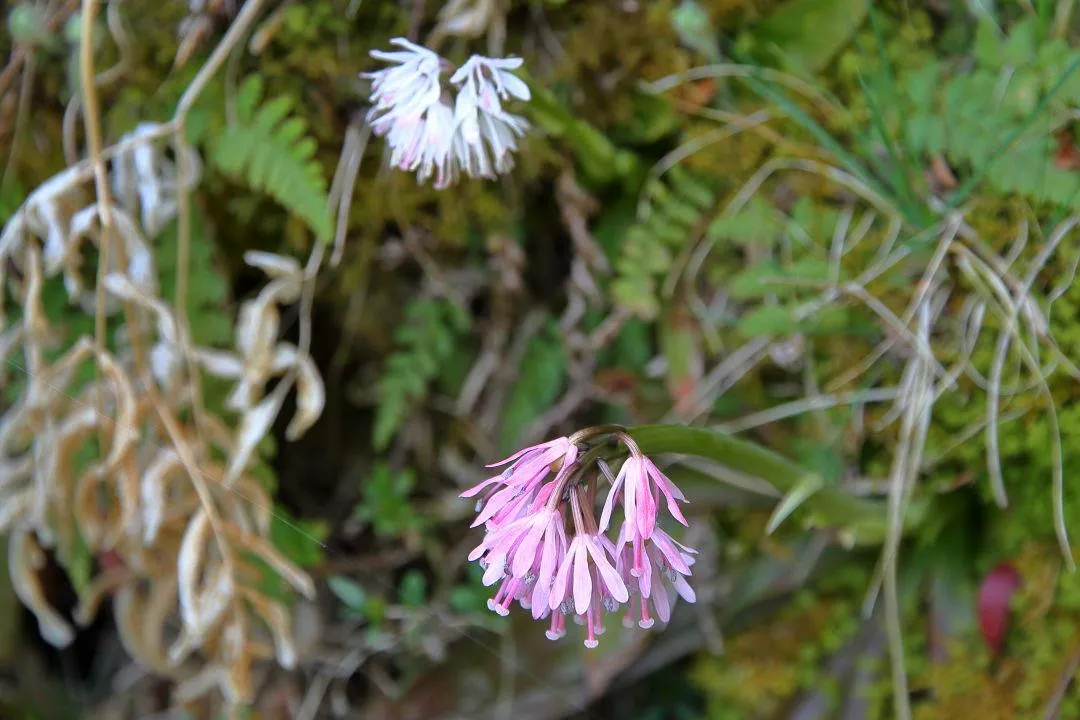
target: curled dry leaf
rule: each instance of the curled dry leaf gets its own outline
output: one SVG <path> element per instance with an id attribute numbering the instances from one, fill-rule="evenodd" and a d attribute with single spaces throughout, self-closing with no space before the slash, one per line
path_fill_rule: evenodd
<path id="1" fill-rule="evenodd" d="M 315 422 L 321 414 L 325 404 L 325 389 L 320 375 L 311 356 L 305 353 L 300 353 L 298 348 L 288 343 L 282 343 L 276 348 L 272 369 L 275 374 L 282 373 L 291 369 L 295 369 L 297 380 L 297 411 L 286 430 L 286 438 L 290 441 L 294 441 L 303 435 Z"/>
<path id="2" fill-rule="evenodd" d="M 154 123 L 140 123 L 133 131 L 122 138 L 120 143 L 125 143 L 125 150 L 117 154 L 112 164 L 112 179 L 113 191 L 117 199 L 131 213 L 140 212 L 142 225 L 151 237 L 158 235 L 177 213 L 176 195 L 178 187 L 176 164 L 167 158 L 163 150 L 152 138 L 161 135 L 161 125 Z M 197 184 L 201 173 L 201 161 L 196 151 L 189 144 L 181 142 L 179 147 L 184 156 L 188 173 L 185 189 L 189 190 Z M 141 142 L 129 142 L 142 138 Z"/>
<path id="3" fill-rule="evenodd" d="M 245 471 L 258 444 L 268 432 L 281 407 L 284 397 L 284 392 L 275 392 L 268 396 L 253 409 L 244 414 L 234 449 L 230 457 L 223 483 L 225 487 L 231 487 L 237 478 Z"/>
<path id="4" fill-rule="evenodd" d="M 19 599 L 37 618 L 42 637 L 51 644 L 58 647 L 65 647 L 71 643 L 74 638 L 74 630 L 46 600 L 37 572 L 44 564 L 45 560 L 43 552 L 29 531 L 22 529 L 12 534 L 9 540 L 9 564 L 14 591 Z"/>
<path id="5" fill-rule="evenodd" d="M 198 583 L 209 552 L 209 544 L 212 531 L 211 519 L 206 509 L 202 508 L 191 518 L 184 535 L 178 559 L 178 584 L 180 611 L 185 630 L 195 635 L 199 635 L 203 624 L 200 617 L 201 604 L 199 599 L 201 595 Z"/>
<path id="6" fill-rule="evenodd" d="M 45 272 L 49 276 L 63 270 L 65 287 L 70 298 L 80 303 L 86 313 L 93 313 L 96 302 L 95 292 L 86 286 L 81 267 L 82 244 L 87 240 L 93 241 L 100 250 L 102 235 L 100 225 L 100 209 L 95 203 L 72 216 L 69 240 L 63 247 L 50 249 L 47 245 L 45 255 Z M 130 282 L 144 293 L 151 295 L 157 295 L 157 280 L 152 252 L 147 242 L 129 215 L 119 208 L 113 208 L 112 213 L 112 241 L 122 243 L 122 248 L 112 248 L 109 254 L 110 272 L 123 273 Z M 106 313 L 112 314 L 118 309 L 115 303 L 106 302 Z M 126 268 L 121 267 L 121 260 L 126 260 Z"/>
<path id="7" fill-rule="evenodd" d="M 142 541 L 144 545 L 153 545 L 165 516 L 168 480 L 183 471 L 183 466 L 177 453 L 171 448 L 162 448 L 157 452 L 140 479 L 139 490 L 142 513 Z"/>
<path id="8" fill-rule="evenodd" d="M 233 542 L 259 557 L 306 598 L 314 600 L 315 596 L 315 586 L 310 576 L 282 555 L 265 537 L 248 534 L 240 534 L 233 528 L 226 527 L 226 533 Z"/>
<path id="9" fill-rule="evenodd" d="M 0 531 L 11 532 L 10 571 L 19 599 L 36 614 L 43 636 L 56 646 L 71 643 L 73 628 L 46 601 L 37 574 L 46 547 L 70 547 L 80 537 L 92 553 L 114 560 L 83 589 L 75 616 L 79 624 L 89 623 L 102 603 L 111 597 L 121 639 L 133 658 L 162 676 L 177 677 L 177 664 L 196 650 L 204 670 L 183 687 L 196 695 L 217 687 L 233 705 L 251 699 L 253 662 L 274 658 L 285 667 L 295 664 L 295 644 L 285 607 L 255 592 L 258 575 L 240 551 L 256 553 L 306 597 L 315 595 L 312 580 L 277 551 L 270 542 L 271 500 L 261 485 L 244 472 L 259 441 L 269 430 L 293 381 L 298 385 L 298 410 L 288 429 L 290 439 L 309 429 L 325 405 L 325 389 L 311 358 L 288 343 L 278 343 L 281 305 L 296 303 L 304 286 L 305 273 L 296 259 L 260 252 L 246 254 L 245 261 L 267 274 L 268 281 L 256 297 L 242 306 L 234 331 L 234 348 L 196 350 L 171 306 L 160 297 L 158 270 L 150 241 L 176 216 L 177 163 L 162 151 L 166 128 L 144 123 L 114 148 L 108 174 L 114 193 L 110 262 L 105 274 L 106 311 L 125 310 L 115 347 L 105 352 L 87 335 L 71 342 L 47 322 L 44 299 L 54 286 L 65 290 L 76 313 L 95 314 L 97 295 L 91 281 L 99 275 L 88 247 L 103 243 L 100 206 L 88 202 L 92 171 L 86 163 L 64 171 L 37 188 L 0 232 L 0 317 L 8 294 L 23 308 L 19 324 L 0 327 L 0 367 L 15 366 L 26 375 L 25 387 L 0 417 Z M 229 404 L 245 414 L 238 425 L 194 405 L 202 373 L 236 381 Z M 201 169 L 196 151 L 181 143 L 176 149 L 190 170 L 185 181 L 193 186 Z M 263 399 L 268 379 L 288 375 L 273 394 Z M 85 456 L 96 440 L 97 456 Z M 213 459 L 228 457 L 224 469 Z M 186 356 L 196 361 L 190 374 Z"/>
<path id="10" fill-rule="evenodd" d="M 244 598 L 261 618 L 273 636 L 276 656 L 278 662 L 283 668 L 290 669 L 294 667 L 296 662 L 296 650 L 292 640 L 291 623 L 291 616 L 284 606 L 255 591 L 245 590 Z"/>

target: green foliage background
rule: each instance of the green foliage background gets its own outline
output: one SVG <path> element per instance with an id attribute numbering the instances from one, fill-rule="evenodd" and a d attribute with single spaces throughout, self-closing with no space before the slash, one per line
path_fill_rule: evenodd
<path id="1" fill-rule="evenodd" d="M 507 0 L 507 51 L 524 54 L 534 101 L 521 109 L 533 124 L 511 177 L 497 182 L 468 181 L 441 193 L 381 166 L 382 144 L 372 140 L 348 210 L 345 259 L 319 285 L 315 355 L 331 396 L 324 419 L 302 443 L 264 448 L 265 474 L 292 520 L 333 549 L 329 554 L 282 522 L 274 541 L 305 566 L 326 569 L 330 617 L 354 619 L 371 642 L 389 629 L 387 607 L 448 607 L 465 628 L 485 636 L 515 630 L 487 613 L 478 575 L 463 567 L 464 503 L 453 504 L 463 478 L 447 469 L 457 457 L 476 467 L 514 451 L 535 424 L 581 381 L 571 334 L 561 324 L 574 245 L 560 217 L 559 182 L 568 177 L 595 201 L 586 223 L 611 272 L 597 274 L 600 294 L 576 329 L 592 333 L 614 312 L 628 317 L 586 370 L 591 397 L 547 429 L 552 433 L 600 422 L 645 423 L 681 407 L 713 366 L 746 341 L 803 339 L 807 361 L 795 368 L 765 362 L 705 408 L 697 421 L 717 425 L 783 402 L 859 361 L 883 333 L 867 314 L 846 305 L 805 318 L 795 311 L 829 275 L 829 239 L 843 218 L 847 195 L 813 177 L 770 185 L 730 215 L 720 212 L 761 164 L 780 156 L 814 162 L 825 156 L 896 205 L 910 228 L 929 226 L 934 163 L 947 164 L 957 184 L 938 198 L 959 208 L 995 249 L 1005 248 L 1024 219 L 1043 231 L 1080 207 L 1080 171 L 1060 162 L 1060 132 L 1071 133 L 1080 101 L 1076 23 L 1059 22 L 1055 3 L 1004 8 L 993 16 L 974 15 L 962 3 L 868 5 L 858 0 L 657 0 L 653 2 Z M 986 414 L 984 397 L 972 393 L 946 397 L 935 408 L 926 454 L 949 453 L 919 480 L 929 517 L 904 543 L 903 610 L 915 717 L 1036 717 L 1061 690 L 1061 717 L 1080 717 L 1080 688 L 1061 680 L 1080 648 L 1080 576 L 1064 571 L 1053 537 L 1048 424 L 1042 400 L 1021 396 L 1009 410 L 1033 410 L 1000 428 L 1000 459 L 1010 506 L 996 509 L 986 478 L 986 448 L 981 434 L 954 448 L 954 437 Z M 347 125 L 365 108 L 359 73 L 374 66 L 367 53 L 410 28 L 410 4 L 316 0 L 279 5 L 265 22 L 261 47 L 240 49 L 196 105 L 186 128 L 207 166 L 196 196 L 189 316 L 199 343 L 227 344 L 235 302 L 252 289 L 242 252 L 255 249 L 301 256 L 332 233 L 327 191 Z M 631 689 L 595 699 L 597 714 L 635 707 L 640 717 L 779 718 L 820 699 L 820 717 L 889 717 L 891 688 L 877 619 L 860 616 L 877 556 L 847 551 L 790 587 L 774 579 L 813 531 L 796 522 L 771 537 L 764 532 L 773 506 L 690 484 L 699 522 L 719 548 L 710 577 L 719 589 L 714 608 L 728 640 L 723 654 L 695 639 L 673 658 L 675 674 L 651 674 Z M 0 151 L 12 160 L 0 193 L 1 221 L 33 187 L 63 168 L 63 106 L 74 93 L 72 39 L 41 28 L 24 3 L 14 6 L 0 52 L 32 42 L 38 74 L 31 125 L 0 135 Z M 102 88 L 108 141 L 144 120 L 166 121 L 209 48 L 173 68 L 185 2 L 125 5 L 130 48 L 122 81 Z M 885 413 L 868 405 L 864 419 L 843 405 L 765 426 L 752 437 L 838 483 L 847 475 L 887 477 L 895 434 L 853 439 L 853 427 Z M 977 584 L 1003 560 L 1023 576 L 1004 653 L 992 658 L 975 619 Z M 1055 375 L 1065 460 L 1067 525 L 1080 536 L 1080 404 L 1076 383 Z M 418 662 L 424 625 L 418 621 L 387 661 L 406 688 L 421 687 L 440 668 L 469 666 L 468 655 Z M 499 371 L 490 379 L 499 399 L 455 408 L 470 368 L 496 333 L 508 333 Z M 1080 358 L 1080 287 L 1065 288 L 1048 321 L 1065 358 Z M 639 84 L 722 60 L 754 68 L 746 80 L 702 79 L 657 96 Z M 748 117 L 769 111 L 768 133 L 748 130 L 715 142 L 715 111 Z M 702 242 L 713 248 L 690 290 L 725 299 L 702 308 L 677 280 Z M 367 577 L 331 567 L 403 549 L 408 558 Z M 780 70 L 828 95 L 827 107 L 770 80 L 766 70 Z M 175 228 L 168 229 L 157 247 L 166 295 L 172 295 Z M 1044 275 L 1047 288 L 1080 258 L 1080 243 L 1066 243 Z M 650 169 L 686 141 L 699 145 L 665 174 Z M 858 268 L 886 239 L 876 228 L 850 260 Z M 903 364 L 893 357 L 875 368 L 876 381 L 897 383 Z M 872 289 L 894 307 L 909 288 L 893 280 Z M 118 60 L 119 49 L 105 42 L 97 49 L 102 67 Z M 994 347 L 979 345 L 973 362 L 988 367 Z M 443 52 L 463 60 L 467 43 L 454 41 Z M 522 255 L 515 265 L 496 248 L 509 243 Z M 442 690 L 457 708 L 465 683 Z M 433 25 L 439 3 L 426 4 L 423 28 Z M 543 48 L 544 31 L 557 37 L 558 52 Z"/>

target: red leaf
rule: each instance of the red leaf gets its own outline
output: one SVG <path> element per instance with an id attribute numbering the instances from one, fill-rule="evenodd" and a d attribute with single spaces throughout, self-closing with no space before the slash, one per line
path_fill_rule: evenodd
<path id="1" fill-rule="evenodd" d="M 1054 161 L 1055 167 L 1065 170 L 1073 170 L 1080 169 L 1080 153 L 1074 143 L 1072 135 L 1066 130 L 1061 130 L 1056 137 L 1058 146 Z"/>
<path id="2" fill-rule="evenodd" d="M 1009 562 L 1001 562 L 984 579 L 979 590 L 977 605 L 978 619 L 983 636 L 992 653 L 996 655 L 1000 652 L 1008 626 L 1010 603 L 1012 597 L 1021 584 L 1020 575 Z"/>

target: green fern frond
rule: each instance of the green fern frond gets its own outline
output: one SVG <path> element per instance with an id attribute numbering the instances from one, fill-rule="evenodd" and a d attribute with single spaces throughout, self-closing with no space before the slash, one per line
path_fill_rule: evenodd
<path id="1" fill-rule="evenodd" d="M 667 174 L 666 181 L 656 180 L 647 187 L 644 217 L 627 230 L 621 248 L 621 254 L 615 262 L 616 277 L 611 286 L 617 303 L 641 318 L 649 320 L 656 318 L 660 308 L 657 287 L 658 279 L 667 273 L 677 253 L 690 241 L 695 230 L 700 230 L 706 221 L 705 215 L 714 207 L 716 195 L 710 187 L 685 170 L 675 168 Z"/>
<path id="2" fill-rule="evenodd" d="M 1080 73 L 1075 73 L 1080 54 L 1059 40 L 1038 44 L 1033 23 L 1019 22 L 1005 38 L 998 37 L 995 29 L 981 28 L 975 50 L 976 66 L 970 73 L 951 75 L 937 62 L 908 75 L 905 84 L 908 113 L 905 130 L 908 147 L 915 152 L 943 154 L 955 167 L 970 171 L 970 182 L 980 182 L 993 193 L 1018 195 L 1037 203 L 1051 203 L 1067 209 L 1080 209 L 1080 176 L 1054 166 L 1055 150 L 1053 132 L 1055 118 L 1080 106 Z"/>
<path id="3" fill-rule="evenodd" d="M 306 135 L 307 125 L 301 118 L 292 116 L 293 104 L 291 98 L 282 96 L 263 101 L 263 83 L 261 75 L 252 75 L 243 82 L 236 96 L 237 122 L 226 127 L 212 137 L 210 160 L 227 175 L 243 180 L 253 188 L 267 193 L 285 208 L 305 221 L 321 240 L 328 238 L 331 231 L 327 186 L 321 166 L 315 159 L 318 142 Z"/>
<path id="4" fill-rule="evenodd" d="M 429 383 L 437 376 L 441 367 L 452 355 L 458 337 L 468 329 L 469 317 L 458 305 L 444 299 L 415 299 L 407 306 L 404 320 L 395 333 L 396 350 L 389 357 L 376 386 L 377 402 L 373 434 L 373 444 L 377 450 L 385 449 L 415 403 L 425 397 Z"/>

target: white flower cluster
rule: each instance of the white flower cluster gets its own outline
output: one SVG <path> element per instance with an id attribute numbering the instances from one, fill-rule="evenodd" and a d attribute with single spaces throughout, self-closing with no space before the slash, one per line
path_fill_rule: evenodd
<path id="1" fill-rule="evenodd" d="M 443 189 L 456 182 L 462 171 L 471 177 L 492 178 L 513 168 L 517 140 L 529 126 L 524 119 L 504 111 L 502 101 L 511 99 L 530 100 L 529 86 L 510 72 L 523 64 L 520 58 L 493 59 L 474 55 L 450 76 L 449 84 L 457 89 L 456 99 L 451 106 L 449 90 L 445 89 L 440 78 L 449 64 L 434 52 L 403 38 L 395 38 L 390 42 L 403 50 L 391 52 L 371 51 L 372 57 L 395 65 L 379 71 L 362 74 L 372 80 L 371 100 L 374 105 L 366 117 L 375 134 L 385 138 L 391 149 L 391 165 L 404 171 L 415 171 L 421 183 L 434 175 L 436 188 Z"/>

